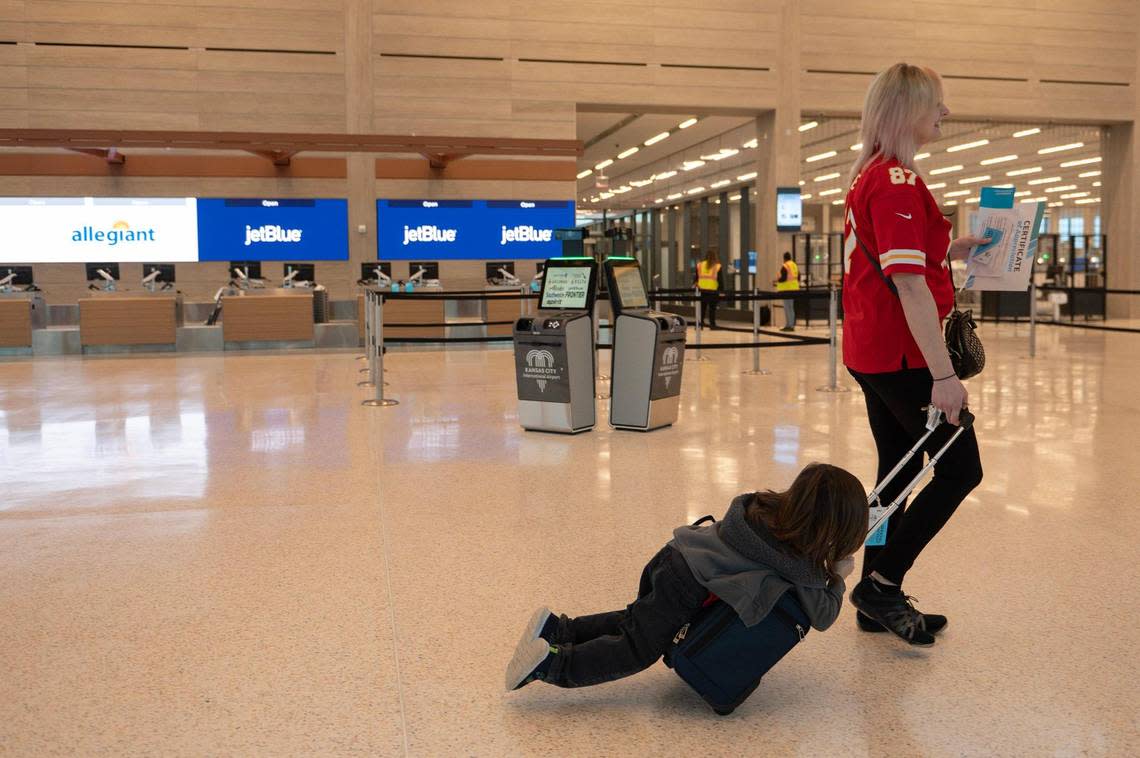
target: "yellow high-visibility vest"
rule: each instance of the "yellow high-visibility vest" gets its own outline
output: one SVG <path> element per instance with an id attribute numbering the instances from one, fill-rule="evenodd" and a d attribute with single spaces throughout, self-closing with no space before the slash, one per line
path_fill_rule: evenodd
<path id="1" fill-rule="evenodd" d="M 781 267 L 787 271 L 787 277 L 785 281 L 781 282 L 777 281 L 776 287 L 777 291 L 792 291 L 800 289 L 798 267 L 795 262 L 790 260 L 784 262 Z"/>
<path id="2" fill-rule="evenodd" d="M 704 290 L 718 290 L 717 277 L 722 264 L 717 263 L 712 265 L 705 261 L 701 261 L 698 265 L 698 288 Z"/>

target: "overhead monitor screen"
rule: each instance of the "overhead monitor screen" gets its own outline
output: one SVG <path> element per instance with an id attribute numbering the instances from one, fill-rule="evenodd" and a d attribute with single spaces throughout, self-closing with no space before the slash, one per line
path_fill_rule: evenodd
<path id="1" fill-rule="evenodd" d="M 613 274 L 622 309 L 648 308 L 648 300 L 639 269 L 637 265 L 614 265 Z"/>
<path id="2" fill-rule="evenodd" d="M 584 310 L 588 308 L 590 283 L 592 269 L 587 266 L 558 266 L 551 264 L 545 268 L 540 305 L 540 309 L 567 310 Z"/>
<path id="3" fill-rule="evenodd" d="M 198 200 L 198 221 L 199 259 L 203 261 L 244 259 L 271 261 L 348 260 L 348 203 L 345 199 L 268 198 L 203 198 Z"/>
<path id="4" fill-rule="evenodd" d="M 103 261 L 138 262 L 158 260 L 170 262 L 195 261 L 198 257 L 196 198 L 2 197 L 0 201 L 0 262 L 44 262 L 57 263 Z"/>
<path id="5" fill-rule="evenodd" d="M 415 260 L 427 258 L 439 260 L 474 259 L 478 260 L 519 259 L 544 259 L 562 255 L 562 243 L 556 236 L 556 230 L 571 226 L 574 220 L 574 201 L 481 200 L 381 199 L 377 201 L 377 256 L 385 260 Z"/>
<path id="6" fill-rule="evenodd" d="M 803 210 L 801 193 L 799 187 L 777 187 L 777 232 L 799 232 L 802 226 Z"/>

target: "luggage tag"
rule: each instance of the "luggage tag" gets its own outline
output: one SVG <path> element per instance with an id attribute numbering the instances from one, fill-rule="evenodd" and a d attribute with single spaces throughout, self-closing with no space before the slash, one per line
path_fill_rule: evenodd
<path id="1" fill-rule="evenodd" d="M 865 541 L 865 545 L 869 547 L 883 547 L 886 543 L 887 529 L 889 518 L 881 523 L 873 532 L 869 534 Z M 886 512 L 887 507 L 879 505 L 869 507 L 869 514 L 868 529 L 874 526 L 875 522 Z"/>

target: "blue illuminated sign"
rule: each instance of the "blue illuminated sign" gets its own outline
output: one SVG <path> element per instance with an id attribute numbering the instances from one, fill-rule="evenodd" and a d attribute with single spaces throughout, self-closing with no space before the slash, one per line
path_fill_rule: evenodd
<path id="1" fill-rule="evenodd" d="M 347 201 L 343 199 L 302 199 L 204 198 L 197 200 L 199 261 L 256 260 L 269 261 L 284 260 L 299 261 L 348 260 L 348 220 Z"/>
<path id="2" fill-rule="evenodd" d="M 430 200 L 377 200 L 377 234 L 378 258 L 384 260 L 526 259 L 543 259 L 561 256 L 562 243 L 554 237 L 554 229 L 574 226 L 574 201 Z"/>

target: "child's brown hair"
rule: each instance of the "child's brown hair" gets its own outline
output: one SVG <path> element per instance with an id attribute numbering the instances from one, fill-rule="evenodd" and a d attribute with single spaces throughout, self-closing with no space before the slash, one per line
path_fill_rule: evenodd
<path id="1" fill-rule="evenodd" d="M 745 509 L 746 520 L 752 525 L 761 524 L 776 538 L 834 578 L 836 563 L 854 553 L 863 543 L 868 523 L 867 495 L 858 479 L 842 468 L 822 463 L 811 463 L 801 471 L 788 489 L 782 492 L 769 490 L 759 493 Z"/>

